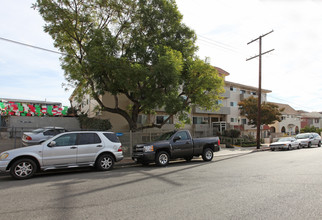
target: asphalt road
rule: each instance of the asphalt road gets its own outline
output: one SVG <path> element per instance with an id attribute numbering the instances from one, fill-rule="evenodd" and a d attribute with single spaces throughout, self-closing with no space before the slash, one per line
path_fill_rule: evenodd
<path id="1" fill-rule="evenodd" d="M 191 162 L 175 162 L 164 168 L 155 167 L 129 166 L 117 167 L 111 172 L 96 172 L 90 169 L 48 173 L 42 174 L 28 180 L 22 181 L 12 180 L 10 176 L 0 176 L 0 219 L 165 219 L 280 219 L 322 219 L 322 148 L 313 148 L 290 151 L 279 151 L 275 152 L 267 151 L 244 154 L 236 154 L 228 156 L 216 156 L 212 162 L 204 162 L 198 159 Z"/>

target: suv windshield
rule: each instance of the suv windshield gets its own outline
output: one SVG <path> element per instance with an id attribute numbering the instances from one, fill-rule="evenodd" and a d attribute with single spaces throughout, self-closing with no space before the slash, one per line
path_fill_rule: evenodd
<path id="1" fill-rule="evenodd" d="M 159 137 L 155 140 L 157 141 L 166 140 L 169 140 L 174 133 L 175 135 L 176 131 L 171 131 L 173 132 L 168 132 L 163 134 Z"/>

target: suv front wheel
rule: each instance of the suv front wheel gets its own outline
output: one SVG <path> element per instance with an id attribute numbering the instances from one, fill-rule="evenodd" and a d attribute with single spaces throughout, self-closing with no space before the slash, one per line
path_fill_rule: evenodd
<path id="1" fill-rule="evenodd" d="M 37 169 L 37 166 L 35 162 L 31 159 L 25 158 L 23 158 L 18 160 L 13 163 L 10 169 L 10 173 L 13 178 L 21 180 L 31 178 L 35 173 Z"/>

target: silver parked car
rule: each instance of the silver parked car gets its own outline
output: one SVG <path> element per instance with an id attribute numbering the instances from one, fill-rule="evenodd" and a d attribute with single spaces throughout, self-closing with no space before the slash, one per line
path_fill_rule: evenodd
<path id="1" fill-rule="evenodd" d="M 311 133 L 303 133 L 296 135 L 296 139 L 300 142 L 301 146 L 306 147 L 310 147 L 314 145 L 321 147 L 321 136 L 318 134 L 313 132 Z"/>
<path id="2" fill-rule="evenodd" d="M 39 145 L 30 146 L 6 151 L 0 154 L 0 171 L 5 172 L 10 172 L 11 176 L 16 179 L 26 179 L 31 177 L 38 171 L 44 171 L 54 169 L 72 168 L 76 167 L 95 166 L 98 170 L 105 171 L 112 169 L 114 165 L 114 163 L 123 159 L 123 154 L 121 144 L 116 134 L 112 132 L 92 131 L 83 131 L 79 132 L 70 132 L 62 133 L 46 141 Z"/>
<path id="3" fill-rule="evenodd" d="M 42 128 L 36 129 L 30 132 L 24 132 L 22 138 L 22 142 L 24 146 L 39 144 L 58 134 L 62 133 L 67 131 L 67 130 L 61 127 L 46 127 Z"/>
<path id="4" fill-rule="evenodd" d="M 301 148 L 301 145 L 299 141 L 298 141 L 293 137 L 285 137 L 283 138 L 279 138 L 277 142 L 274 142 L 270 144 L 270 149 L 273 151 L 277 149 L 285 149 L 289 150 L 294 149 L 298 148 L 297 149 Z"/>

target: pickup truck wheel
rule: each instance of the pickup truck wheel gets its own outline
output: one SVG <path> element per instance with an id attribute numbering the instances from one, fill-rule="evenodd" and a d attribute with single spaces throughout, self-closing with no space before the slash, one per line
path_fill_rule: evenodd
<path id="1" fill-rule="evenodd" d="M 204 150 L 202 156 L 203 160 L 206 161 L 211 161 L 213 158 L 213 150 L 211 148 L 207 148 L 205 149 Z"/>
<path id="2" fill-rule="evenodd" d="M 169 162 L 169 154 L 165 151 L 160 151 L 159 154 L 158 152 L 155 160 L 155 163 L 159 166 L 166 166 Z"/>
<path id="3" fill-rule="evenodd" d="M 114 159 L 112 155 L 108 154 L 104 154 L 102 155 L 97 159 L 96 164 L 96 168 L 101 171 L 107 171 L 113 168 L 114 164 Z"/>
<path id="4" fill-rule="evenodd" d="M 23 158 L 23 159 L 18 160 L 12 164 L 11 168 L 10 169 L 10 173 L 13 178 L 21 180 L 30 178 L 33 176 L 37 169 L 37 167 L 36 163 L 32 160 L 27 158 Z"/>

